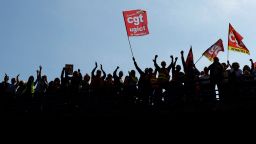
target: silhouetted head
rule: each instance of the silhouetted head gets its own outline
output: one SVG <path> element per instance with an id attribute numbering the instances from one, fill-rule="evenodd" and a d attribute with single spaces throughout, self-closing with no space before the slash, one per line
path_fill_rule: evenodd
<path id="1" fill-rule="evenodd" d="M 149 68 L 148 71 L 149 74 L 152 74 L 153 73 L 153 69 L 151 68 Z"/>
<path id="2" fill-rule="evenodd" d="M 135 70 L 131 70 L 130 75 L 131 76 L 135 77 L 136 73 Z"/>
<path id="3" fill-rule="evenodd" d="M 144 74 L 148 74 L 149 70 L 148 72 L 148 68 L 145 68 L 144 72 L 146 73 Z"/>
<path id="4" fill-rule="evenodd" d="M 119 75 L 120 78 L 123 77 L 123 72 L 121 71 L 120 70 Z"/>
<path id="5" fill-rule="evenodd" d="M 179 65 L 176 66 L 176 71 L 180 72 L 181 70 L 181 66 Z"/>
<path id="6" fill-rule="evenodd" d="M 27 83 L 31 83 L 34 82 L 34 77 L 32 76 L 30 76 Z"/>
<path id="7" fill-rule="evenodd" d="M 112 80 L 112 75 L 110 74 L 108 74 L 106 79 L 110 80 L 111 78 Z"/>
<path id="8" fill-rule="evenodd" d="M 238 70 L 240 66 L 239 63 L 235 62 L 232 64 L 232 68 L 235 70 Z"/>
<path id="9" fill-rule="evenodd" d="M 8 82 L 9 80 L 9 76 L 6 75 L 4 78 L 4 82 Z"/>
<path id="10" fill-rule="evenodd" d="M 84 81 L 89 82 L 90 81 L 90 77 L 87 73 L 84 77 Z"/>
<path id="11" fill-rule="evenodd" d="M 78 77 L 79 75 L 80 74 L 76 71 L 73 72 L 73 77 Z"/>
<path id="12" fill-rule="evenodd" d="M 12 84 L 15 84 L 16 83 L 16 79 L 14 78 L 12 78 L 11 81 Z"/>
<path id="13" fill-rule="evenodd" d="M 250 71 L 251 70 L 249 66 L 247 65 L 246 64 L 243 68 L 243 72 L 246 71 Z"/>
<path id="14" fill-rule="evenodd" d="M 214 60 L 215 64 L 217 62 L 219 62 L 219 58 L 217 57 L 215 57 Z"/>
<path id="15" fill-rule="evenodd" d="M 42 80 L 45 81 L 47 81 L 47 76 L 45 74 L 43 77 L 42 75 Z"/>
<path id="16" fill-rule="evenodd" d="M 98 77 L 102 76 L 101 75 L 101 71 L 99 70 L 97 70 L 96 75 Z"/>
<path id="17" fill-rule="evenodd" d="M 55 78 L 54 81 L 54 85 L 60 85 L 60 79 L 59 78 Z"/>
<path id="18" fill-rule="evenodd" d="M 162 68 L 165 68 L 166 67 L 166 63 L 167 62 L 163 61 L 161 63 Z"/>
<path id="19" fill-rule="evenodd" d="M 206 66 L 204 69 L 204 74 L 207 74 L 208 76 L 209 70 Z"/>

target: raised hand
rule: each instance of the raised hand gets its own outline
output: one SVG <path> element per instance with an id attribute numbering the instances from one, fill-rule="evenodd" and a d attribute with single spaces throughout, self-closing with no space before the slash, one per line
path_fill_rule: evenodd
<path id="1" fill-rule="evenodd" d="M 184 53 L 184 51 L 181 51 L 181 55 L 185 54 Z"/>
<path id="2" fill-rule="evenodd" d="M 176 62 L 178 59 L 178 57 L 176 57 L 175 60 Z"/>
<path id="3" fill-rule="evenodd" d="M 95 67 L 98 67 L 97 62 L 95 62 Z"/>

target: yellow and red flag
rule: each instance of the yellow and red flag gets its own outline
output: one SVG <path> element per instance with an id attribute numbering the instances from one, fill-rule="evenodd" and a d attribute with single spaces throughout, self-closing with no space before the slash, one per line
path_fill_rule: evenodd
<path id="1" fill-rule="evenodd" d="M 220 38 L 219 40 L 204 52 L 203 55 L 209 59 L 211 61 L 213 61 L 214 58 L 217 57 L 217 56 L 220 51 L 224 52 L 224 49 L 223 42 Z"/>
<path id="2" fill-rule="evenodd" d="M 233 27 L 230 23 L 229 25 L 229 29 L 228 44 L 228 50 L 230 50 L 243 53 L 250 55 L 250 53 L 248 49 L 246 47 L 243 42 L 242 43 L 243 38 Z"/>

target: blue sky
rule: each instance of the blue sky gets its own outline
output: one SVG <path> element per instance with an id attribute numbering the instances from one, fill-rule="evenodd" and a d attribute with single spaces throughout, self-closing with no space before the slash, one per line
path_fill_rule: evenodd
<path id="1" fill-rule="evenodd" d="M 256 12 L 256 1 L 252 0 L 195 0 L 191 1 L 185 0 L 99 0 L 0 0 L 0 78 L 6 73 L 12 77 L 20 73 L 22 80 L 27 80 L 29 75 L 35 75 L 35 72 L 39 65 L 43 65 L 43 73 L 47 75 L 50 80 L 60 75 L 62 67 L 67 63 L 74 63 L 75 69 L 80 68 L 83 74 L 90 73 L 94 66 L 95 61 L 103 65 L 107 73 L 112 73 L 118 64 L 127 75 L 127 71 L 134 68 L 131 57 L 122 15 L 122 10 L 143 9 L 147 11 L 148 17 L 150 35 L 142 37 L 132 37 L 131 41 L 136 59 L 141 68 L 149 67 L 153 67 L 152 60 L 155 54 L 159 55 L 158 63 L 163 60 L 170 61 L 169 55 L 178 56 L 180 61 L 180 51 L 184 50 L 186 56 L 191 45 L 193 46 L 194 60 L 198 59 L 204 51 L 220 38 L 224 40 L 225 52 L 219 52 L 220 61 L 227 61 L 227 47 L 228 25 L 230 21 L 236 30 L 244 37 L 244 43 L 251 52 L 250 56 L 234 52 L 230 52 L 230 62 L 239 61 L 242 66 L 248 63 L 249 58 L 256 60 L 255 55 L 256 42 L 254 43 L 256 36 L 255 22 Z M 205 57 L 196 65 L 200 69 L 210 64 L 210 63 Z"/>

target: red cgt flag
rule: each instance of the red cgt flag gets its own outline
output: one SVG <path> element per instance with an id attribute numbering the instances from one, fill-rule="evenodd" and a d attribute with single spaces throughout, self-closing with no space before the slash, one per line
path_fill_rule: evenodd
<path id="1" fill-rule="evenodd" d="M 218 53 L 221 51 L 225 52 L 224 51 L 223 41 L 220 39 L 219 40 L 204 52 L 203 55 L 209 59 L 211 61 L 213 61 L 214 58 L 217 57 Z"/>
<path id="2" fill-rule="evenodd" d="M 128 11 L 124 11 L 123 14 L 126 27 L 128 37 L 129 36 L 141 36 L 149 34 L 147 18 L 147 14 L 146 11 L 142 10 L 132 10 Z"/>
<path id="3" fill-rule="evenodd" d="M 242 43 L 243 38 L 233 27 L 230 23 L 229 25 L 229 29 L 228 44 L 228 50 L 230 50 L 239 52 L 247 54 L 251 55 L 250 54 L 250 53 L 248 49 L 246 47 L 243 42 Z"/>

